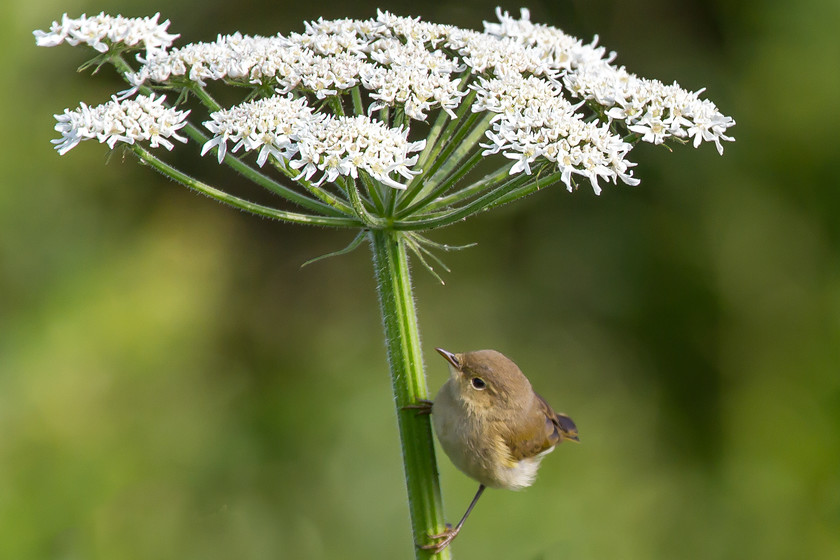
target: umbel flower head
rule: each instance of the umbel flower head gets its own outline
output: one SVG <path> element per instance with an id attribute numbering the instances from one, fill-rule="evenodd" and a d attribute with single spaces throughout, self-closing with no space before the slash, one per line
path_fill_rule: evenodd
<path id="1" fill-rule="evenodd" d="M 114 97 L 110 102 L 91 108 L 82 103 L 80 107 L 72 111 L 65 109 L 64 114 L 55 116 L 58 122 L 55 129 L 62 133 L 62 138 L 53 141 L 59 154 L 64 154 L 83 140 L 95 138 L 113 148 L 119 142 L 130 144 L 137 142 L 148 142 L 151 148 L 162 146 L 170 150 L 175 146 L 167 139 L 172 138 L 181 142 L 187 142 L 187 138 L 181 136 L 176 132 L 186 124 L 185 120 L 189 113 L 165 106 L 165 96 L 140 95 L 135 98 L 121 101 Z"/>
<path id="2" fill-rule="evenodd" d="M 158 16 L 140 19 L 106 16 L 63 18 L 47 31 L 35 31 L 38 45 L 87 44 L 98 52 L 98 63 L 112 62 L 131 87 L 104 105 L 77 109 L 58 116 L 56 148 L 63 154 L 85 139 L 94 138 L 109 145 L 126 144 L 145 162 L 181 182 L 229 204 L 275 218 L 326 225 L 421 230 L 448 225 L 470 215 L 522 197 L 556 182 L 571 190 L 584 183 L 600 194 L 603 183 L 639 184 L 629 154 L 636 144 L 713 143 L 720 154 L 734 121 L 698 92 L 640 77 L 615 64 L 616 55 L 593 41 L 588 44 L 554 27 L 531 22 L 529 12 L 523 8 L 518 19 L 497 8 L 498 23 L 485 22 L 483 32 L 427 22 L 380 11 L 369 20 L 319 20 L 305 24 L 303 32 L 271 36 L 221 35 L 214 41 L 171 46 L 177 35 L 168 34 L 169 20 L 158 24 Z M 178 172 L 146 149 L 162 146 L 172 150 L 170 138 L 185 142 L 201 155 L 210 154 L 297 207 L 293 210 L 255 205 Z M 222 86 L 243 91 L 240 101 L 224 108 L 213 98 Z M 192 112 L 175 108 L 153 92 L 165 92 L 178 104 L 192 103 Z M 189 140 L 175 133 L 182 128 Z M 134 61 L 125 54 L 137 51 Z"/>
<path id="3" fill-rule="evenodd" d="M 168 34 L 169 19 L 158 24 L 159 12 L 152 17 L 140 18 L 125 18 L 121 16 L 112 17 L 103 13 L 88 18 L 84 13 L 80 18 L 72 19 L 64 13 L 61 22 L 54 22 L 48 32 L 38 30 L 34 32 L 37 46 L 55 46 L 65 42 L 71 45 L 86 44 L 101 53 L 106 53 L 114 45 L 123 45 L 127 47 L 143 46 L 148 57 L 158 50 L 166 50 L 179 35 Z"/>

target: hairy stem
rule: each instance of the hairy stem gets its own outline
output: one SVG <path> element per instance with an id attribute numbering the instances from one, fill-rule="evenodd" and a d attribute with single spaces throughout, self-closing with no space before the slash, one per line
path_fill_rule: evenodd
<path id="1" fill-rule="evenodd" d="M 372 249 L 380 307 L 382 315 L 399 427 L 414 544 L 420 545 L 428 543 L 428 534 L 440 533 L 445 527 L 442 501 L 429 416 L 405 407 L 429 397 L 424 373 L 416 312 L 414 304 L 404 233 L 390 230 L 373 230 L 368 233 Z M 434 556 L 428 551 L 415 547 L 417 560 L 430 558 L 451 559 L 448 548 Z"/>
<path id="2" fill-rule="evenodd" d="M 287 222 L 329 227 L 349 227 L 358 228 L 364 224 L 354 217 L 341 217 L 325 216 L 286 211 L 255 203 L 230 194 L 225 190 L 217 189 L 186 174 L 159 159 L 136 143 L 130 148 L 137 156 L 142 163 L 150 166 L 171 179 L 191 189 L 232 207 L 260 216 Z"/>

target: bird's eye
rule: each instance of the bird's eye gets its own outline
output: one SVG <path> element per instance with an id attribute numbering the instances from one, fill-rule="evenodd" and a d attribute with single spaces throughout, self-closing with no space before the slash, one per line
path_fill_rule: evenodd
<path id="1" fill-rule="evenodd" d="M 479 377 L 473 377 L 471 380 L 471 385 L 477 390 L 483 390 L 486 388 L 486 384 L 484 380 Z"/>

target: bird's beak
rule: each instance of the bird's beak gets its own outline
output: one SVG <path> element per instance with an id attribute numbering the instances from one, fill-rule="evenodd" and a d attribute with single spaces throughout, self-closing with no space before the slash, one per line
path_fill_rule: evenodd
<path id="1" fill-rule="evenodd" d="M 461 366 L 456 354 L 447 351 L 441 348 L 435 348 L 435 350 L 443 356 L 456 370 L 460 370 Z"/>

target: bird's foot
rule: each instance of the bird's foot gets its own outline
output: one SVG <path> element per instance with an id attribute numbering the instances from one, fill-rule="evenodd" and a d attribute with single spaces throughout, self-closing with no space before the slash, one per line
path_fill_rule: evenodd
<path id="1" fill-rule="evenodd" d="M 431 414 L 432 410 L 433 401 L 422 399 L 413 404 L 402 406 L 402 410 L 416 410 L 416 415 L 426 415 Z"/>
<path id="2" fill-rule="evenodd" d="M 420 546 L 421 549 L 432 551 L 433 554 L 438 554 L 446 548 L 459 533 L 460 527 L 453 528 L 448 522 L 444 531 L 438 534 L 429 535 L 430 539 L 437 542 L 432 543 Z"/>

